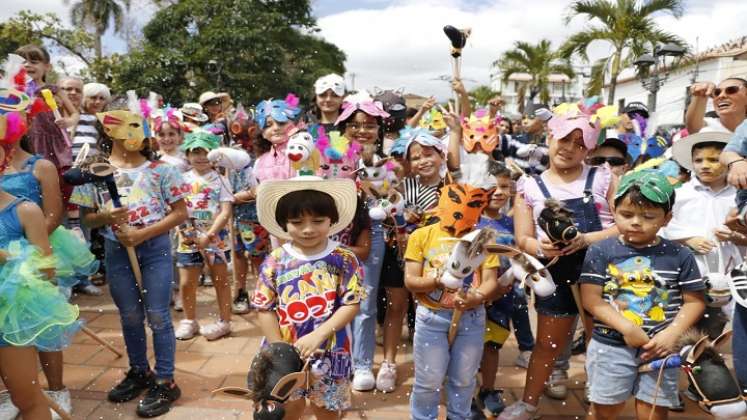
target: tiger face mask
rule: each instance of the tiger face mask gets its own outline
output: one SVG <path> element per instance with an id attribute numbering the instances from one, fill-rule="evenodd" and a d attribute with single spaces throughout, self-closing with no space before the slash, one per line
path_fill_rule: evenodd
<path id="1" fill-rule="evenodd" d="M 459 237 L 473 229 L 478 222 L 482 212 L 487 205 L 492 194 L 492 191 L 474 187 L 464 184 L 448 184 L 441 188 L 441 193 L 438 205 L 437 214 L 439 218 L 441 228 L 454 237 Z"/>

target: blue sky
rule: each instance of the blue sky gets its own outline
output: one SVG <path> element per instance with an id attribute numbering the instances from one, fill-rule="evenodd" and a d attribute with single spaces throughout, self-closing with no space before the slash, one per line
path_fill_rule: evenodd
<path id="1" fill-rule="evenodd" d="M 348 84 L 355 73 L 356 88 L 389 88 L 404 87 L 411 92 L 443 98 L 449 95 L 448 83 L 434 79 L 451 73 L 447 41 L 440 29 L 447 23 L 458 27 L 471 27 L 473 32 L 463 53 L 462 74 L 468 87 L 489 82 L 490 64 L 518 40 L 533 42 L 546 38 L 558 45 L 573 31 L 583 28 L 587 24 L 581 19 L 574 19 L 569 26 L 562 21 L 570 1 L 552 0 L 463 0 L 312 0 L 313 12 L 317 16 L 321 36 L 340 47 L 347 55 Z M 685 0 L 686 14 L 680 21 L 668 16 L 658 16 L 655 21 L 665 30 L 679 35 L 693 45 L 699 36 L 701 49 L 747 34 L 742 23 L 747 22 L 747 8 L 742 0 Z M 0 0 L 4 6 L 0 10 L 0 20 L 11 16 L 23 9 L 56 13 L 67 21 L 70 7 L 61 0 Z M 132 0 L 132 14 L 140 25 L 144 24 L 156 10 L 148 0 Z M 118 36 L 107 34 L 104 44 L 106 53 L 126 50 L 126 43 Z M 592 58 L 607 55 L 611 46 L 600 42 L 593 44 L 589 52 Z M 63 58 L 70 68 L 76 68 L 75 59 Z"/>

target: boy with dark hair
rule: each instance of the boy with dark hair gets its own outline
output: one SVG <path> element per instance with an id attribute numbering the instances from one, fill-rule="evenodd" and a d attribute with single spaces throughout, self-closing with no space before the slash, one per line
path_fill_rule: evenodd
<path id="1" fill-rule="evenodd" d="M 702 316 L 705 306 L 703 293 L 704 285 L 691 252 L 681 245 L 659 237 L 657 232 L 669 222 L 674 201 L 674 190 L 666 177 L 652 171 L 636 171 L 623 176 L 615 196 L 614 218 L 621 235 L 598 242 L 590 246 L 585 258 L 580 280 L 583 306 L 595 318 L 592 337 L 587 350 L 586 367 L 592 406 L 591 417 L 600 419 L 617 418 L 631 394 L 635 396 L 637 419 L 647 419 L 653 409 L 657 418 L 667 418 L 667 408 L 676 405 L 679 369 L 666 369 L 658 382 L 656 372 L 639 373 L 639 366 L 656 359 L 661 359 L 674 352 L 677 339 Z"/>

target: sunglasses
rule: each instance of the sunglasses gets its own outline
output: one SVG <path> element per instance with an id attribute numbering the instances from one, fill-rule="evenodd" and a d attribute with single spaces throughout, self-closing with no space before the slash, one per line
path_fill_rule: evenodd
<path id="1" fill-rule="evenodd" d="M 619 157 L 613 157 L 597 156 L 589 159 L 589 163 L 593 166 L 600 166 L 608 162 L 610 166 L 621 166 L 627 163 L 626 159 Z"/>
<path id="2" fill-rule="evenodd" d="M 733 95 L 737 93 L 743 87 L 741 86 L 732 85 L 722 89 L 723 88 L 715 88 L 713 91 L 712 97 L 716 98 L 720 96 L 722 92 L 726 94 L 727 95 Z"/>

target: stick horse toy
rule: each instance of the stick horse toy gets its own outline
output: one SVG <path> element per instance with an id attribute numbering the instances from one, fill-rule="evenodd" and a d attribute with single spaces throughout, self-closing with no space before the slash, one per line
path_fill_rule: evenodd
<path id="1" fill-rule="evenodd" d="M 458 29 L 452 26 L 448 25 L 443 28 L 444 32 L 449 39 L 451 43 L 452 70 L 453 74 L 453 80 L 460 80 L 461 64 L 461 53 L 463 48 L 466 44 L 467 39 L 471 33 L 471 29 Z M 460 116 L 459 102 L 459 98 L 455 96 L 455 113 Z"/>

